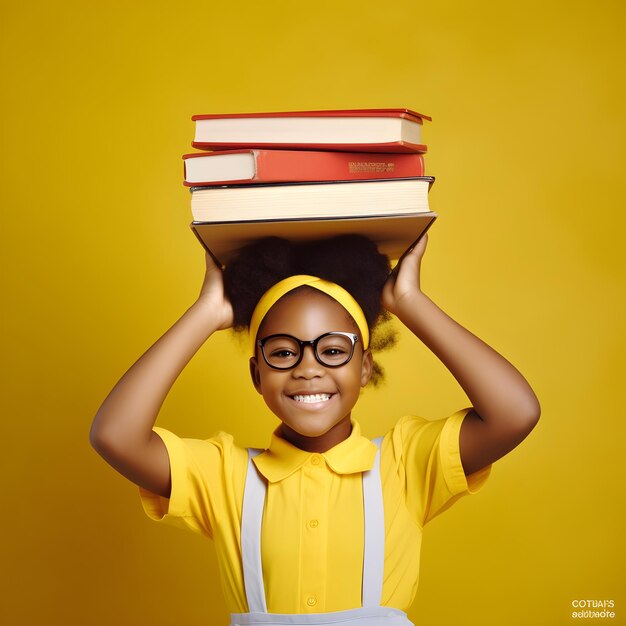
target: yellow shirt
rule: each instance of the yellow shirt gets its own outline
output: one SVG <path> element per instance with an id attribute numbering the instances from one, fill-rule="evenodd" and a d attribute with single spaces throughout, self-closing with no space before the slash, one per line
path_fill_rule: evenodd
<path id="1" fill-rule="evenodd" d="M 309 453 L 293 446 L 274 432 L 269 449 L 253 459 L 268 484 L 261 539 L 264 582 L 269 613 L 315 613 L 346 610 L 361 606 L 363 547 L 363 502 L 361 472 L 371 468 L 377 451 L 375 445 L 360 434 L 360 426 L 354 421 L 350 437 L 323 454 Z M 419 417 L 402 417 L 384 438 L 380 452 L 385 521 L 385 566 L 382 605 L 408 611 L 417 589 L 423 525 L 455 502 L 460 496 L 478 491 L 490 473 L 490 466 L 465 478 L 459 455 L 459 433 L 466 409 L 443 420 L 430 421 Z M 229 612 L 248 612 L 243 582 L 240 542 L 241 511 L 248 458 L 247 451 L 235 445 L 232 436 L 222 432 L 207 440 L 180 438 L 166 429 L 154 428 L 167 447 L 171 469 L 172 489 L 169 501 L 140 487 L 140 497 L 148 517 L 197 532 L 214 540 Z"/>

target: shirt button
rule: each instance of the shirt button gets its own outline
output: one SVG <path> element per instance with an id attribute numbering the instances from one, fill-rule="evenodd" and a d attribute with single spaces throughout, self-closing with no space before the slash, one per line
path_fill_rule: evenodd
<path id="1" fill-rule="evenodd" d="M 307 598 L 307 605 L 312 607 L 316 605 L 317 601 L 315 597 L 312 596 Z"/>
<path id="2" fill-rule="evenodd" d="M 316 466 L 320 464 L 321 460 L 319 456 L 315 455 L 311 457 L 311 464 L 316 465 Z"/>
<path id="3" fill-rule="evenodd" d="M 317 528 L 319 523 L 318 520 L 314 519 L 309 521 L 309 526 L 312 528 Z"/>

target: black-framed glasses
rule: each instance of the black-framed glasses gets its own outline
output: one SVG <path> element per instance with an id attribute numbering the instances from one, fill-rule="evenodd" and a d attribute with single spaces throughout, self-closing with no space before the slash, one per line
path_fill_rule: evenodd
<path id="1" fill-rule="evenodd" d="M 297 366 L 302 360 L 305 347 L 311 346 L 317 361 L 325 367 L 334 368 L 347 364 L 353 356 L 355 344 L 358 340 L 358 335 L 345 332 L 336 331 L 325 333 L 313 340 L 303 341 L 288 334 L 275 334 L 256 341 L 261 350 L 264 360 L 269 367 L 278 370 L 288 370 Z"/>

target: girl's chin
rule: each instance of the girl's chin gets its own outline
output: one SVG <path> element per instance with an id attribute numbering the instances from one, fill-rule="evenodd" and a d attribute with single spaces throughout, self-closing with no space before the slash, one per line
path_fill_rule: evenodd
<path id="1" fill-rule="evenodd" d="M 281 429 L 283 437 L 298 447 L 303 443 L 311 443 L 326 444 L 329 448 L 350 436 L 351 429 L 351 425 L 349 416 L 336 422 L 328 423 L 318 423 L 314 420 L 300 421 L 289 423 L 283 421 Z"/>

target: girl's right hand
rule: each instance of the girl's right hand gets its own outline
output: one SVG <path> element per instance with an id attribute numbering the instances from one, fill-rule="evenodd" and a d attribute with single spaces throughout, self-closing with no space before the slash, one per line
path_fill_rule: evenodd
<path id="1" fill-rule="evenodd" d="M 206 271 L 200 294 L 196 303 L 207 307 L 215 321 L 216 327 L 220 330 L 232 327 L 234 322 L 234 318 L 232 306 L 224 291 L 223 274 L 221 268 L 218 267 L 209 253 L 205 252 Z"/>

